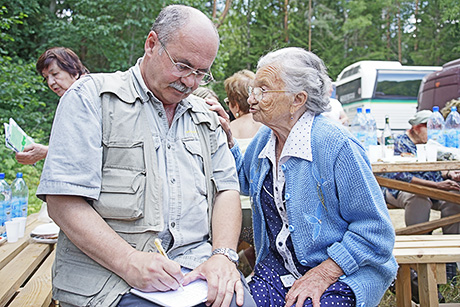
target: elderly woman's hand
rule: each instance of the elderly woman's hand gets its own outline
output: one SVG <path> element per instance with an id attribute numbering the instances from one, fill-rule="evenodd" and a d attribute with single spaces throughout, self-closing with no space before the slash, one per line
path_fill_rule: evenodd
<path id="1" fill-rule="evenodd" d="M 297 306 L 302 306 L 307 298 L 311 298 L 313 307 L 320 307 L 320 300 L 321 296 L 329 286 L 337 281 L 339 277 L 344 274 L 342 270 L 333 260 L 329 258 L 316 267 L 310 270 L 303 276 L 294 283 L 286 296 L 286 302 L 285 307 L 289 307 L 295 304 Z"/>
<path id="2" fill-rule="evenodd" d="M 220 103 L 214 100 L 210 99 L 206 99 L 206 104 L 210 105 L 209 110 L 216 112 L 219 117 L 220 122 L 223 129 L 227 136 L 227 141 L 229 148 L 233 148 L 234 144 L 232 133 L 230 129 L 230 120 L 229 116 L 225 110 Z"/>

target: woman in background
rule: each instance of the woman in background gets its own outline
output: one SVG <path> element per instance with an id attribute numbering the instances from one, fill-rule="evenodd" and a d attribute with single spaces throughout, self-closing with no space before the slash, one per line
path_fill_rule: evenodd
<path id="1" fill-rule="evenodd" d="M 44 79 L 50 89 L 60 97 L 64 94 L 71 85 L 82 76 L 89 73 L 89 71 L 82 63 L 79 58 L 71 49 L 63 47 L 54 47 L 45 51 L 39 58 L 36 64 L 36 68 L 38 72 Z M 48 152 L 48 146 L 35 143 L 25 147 L 23 151 L 16 153 L 16 161 L 22 164 L 33 164 L 45 158 Z"/>

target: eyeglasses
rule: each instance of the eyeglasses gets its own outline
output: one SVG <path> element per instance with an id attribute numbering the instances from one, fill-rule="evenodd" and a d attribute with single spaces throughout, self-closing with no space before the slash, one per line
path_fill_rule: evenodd
<path id="1" fill-rule="evenodd" d="M 175 62 L 169 53 L 164 44 L 160 41 L 159 41 L 162 47 L 165 51 L 168 56 L 174 67 L 172 74 L 177 77 L 187 77 L 191 75 L 192 74 L 194 74 L 195 78 L 199 81 L 199 85 L 205 85 L 215 80 L 214 79 L 211 73 L 212 72 L 206 73 L 201 71 L 193 68 L 188 65 L 179 62 Z"/>
<path id="2" fill-rule="evenodd" d="M 275 92 L 289 92 L 286 90 L 265 90 L 259 87 L 256 87 L 254 88 L 250 86 L 248 88 L 248 93 L 249 97 L 252 95 L 254 95 L 255 100 L 258 102 L 262 101 L 264 97 L 262 96 L 266 93 Z"/>

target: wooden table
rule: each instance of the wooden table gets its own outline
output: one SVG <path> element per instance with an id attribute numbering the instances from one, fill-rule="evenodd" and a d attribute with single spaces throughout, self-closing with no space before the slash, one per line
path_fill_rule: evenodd
<path id="1" fill-rule="evenodd" d="M 412 162 L 372 163 L 372 169 L 380 186 L 425 196 L 435 199 L 446 201 L 460 205 L 460 194 L 456 192 L 452 192 L 428 187 L 422 185 L 410 183 L 398 180 L 391 179 L 379 176 L 379 173 L 394 172 L 434 171 L 451 170 L 455 170 L 460 169 L 460 161 L 439 161 L 435 162 Z M 405 234 L 422 234 L 427 233 L 437 228 L 452 224 L 460 221 L 460 214 L 450 216 L 436 220 L 410 226 L 396 230 L 396 234 L 402 235 Z"/>
<path id="2" fill-rule="evenodd" d="M 0 246 L 0 306 L 50 306 L 52 300 L 51 283 L 51 267 L 55 257 L 54 244 L 45 244 L 35 243 L 30 237 L 30 232 L 37 226 L 44 223 L 37 221 L 37 214 L 28 215 L 25 236 L 14 243 L 5 243 Z"/>
<path id="3" fill-rule="evenodd" d="M 428 171 L 456 170 L 460 170 L 460 161 L 438 161 L 434 162 L 380 162 L 372 163 L 372 169 L 374 173 L 400 172 Z"/>
<path id="4" fill-rule="evenodd" d="M 420 307 L 434 307 L 439 306 L 437 291 L 437 284 L 442 284 L 446 283 L 446 273 L 445 264 L 451 262 L 460 262 L 460 235 L 406 235 L 402 236 L 396 236 L 396 241 L 393 253 L 399 265 L 398 275 L 395 283 L 396 289 L 396 302 L 398 307 L 408 307 L 412 306 L 411 297 L 411 289 L 410 266 L 416 267 L 418 275 L 418 280 Z"/>

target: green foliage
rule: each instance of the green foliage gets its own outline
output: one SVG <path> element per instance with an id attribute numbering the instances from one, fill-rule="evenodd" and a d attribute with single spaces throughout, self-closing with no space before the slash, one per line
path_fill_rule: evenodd
<path id="1" fill-rule="evenodd" d="M 312 0 L 311 12 L 307 0 L 289 0 L 287 10 L 287 29 L 285 29 L 285 0 L 248 0 L 243 1 L 231 1 L 231 6 L 223 22 L 218 29 L 221 39 L 220 50 L 211 70 L 217 81 L 209 86 L 223 99 L 226 95 L 222 82 L 238 70 L 245 69 L 255 70 L 259 57 L 272 50 L 287 46 L 295 46 L 307 49 L 311 43 L 311 50 L 323 59 L 333 80 L 348 65 L 360 60 L 396 60 L 400 57 L 404 65 L 440 65 L 460 57 L 460 7 L 457 0 L 410 1 L 406 0 L 383 0 L 379 1 L 359 0 L 338 1 L 332 0 Z M 58 97 L 49 90 L 35 71 L 34 64 L 39 55 L 51 46 L 64 46 L 73 49 L 92 72 L 125 70 L 134 64 L 144 51 L 144 42 L 152 23 L 160 10 L 165 6 L 174 3 L 179 3 L 193 6 L 211 17 L 214 1 L 206 0 L 98 0 L 9 0 L 0 5 L 0 118 L 2 123 L 12 116 L 37 142 L 47 144 Z M 6 171 L 11 177 L 20 169 L 29 176 L 32 185 L 38 183 L 42 161 L 36 167 L 22 166 L 16 162 L 11 151 L 2 148 L 0 152 L 0 168 Z M 220 20 L 226 1 L 218 0 L 216 22 Z M 311 42 L 308 37 L 311 27 Z"/>

